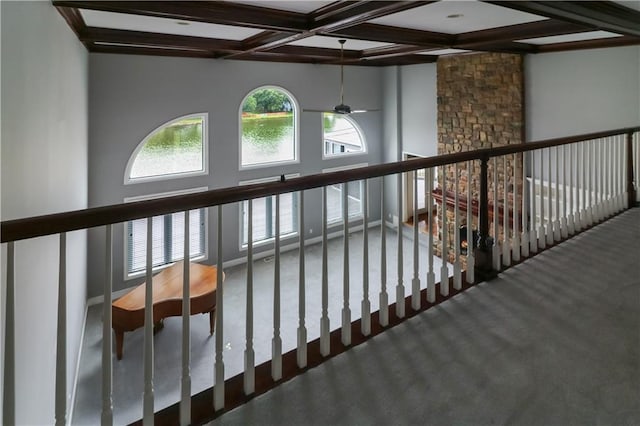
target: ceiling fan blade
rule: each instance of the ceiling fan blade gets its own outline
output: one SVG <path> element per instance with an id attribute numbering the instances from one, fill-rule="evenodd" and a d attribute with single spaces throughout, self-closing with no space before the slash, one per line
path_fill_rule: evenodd
<path id="1" fill-rule="evenodd" d="M 352 110 L 351 113 L 362 113 L 371 112 L 380 111 L 380 109 L 355 109 L 357 110 Z"/>
<path id="2" fill-rule="evenodd" d="M 301 111 L 306 112 L 312 112 L 329 113 L 334 113 L 334 111 L 333 110 L 325 109 L 306 109 L 306 108 Z"/>

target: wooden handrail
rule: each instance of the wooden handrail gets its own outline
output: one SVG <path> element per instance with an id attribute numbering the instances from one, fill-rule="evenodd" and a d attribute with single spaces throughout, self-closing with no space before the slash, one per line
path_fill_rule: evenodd
<path id="1" fill-rule="evenodd" d="M 204 192 L 129 203 L 106 206 L 5 221 L 0 223 L 0 242 L 2 243 L 107 225 L 148 217 L 225 204 L 277 194 L 316 188 L 334 184 L 383 176 L 473 160 L 480 160 L 498 156 L 535 150 L 623 134 L 629 134 L 640 131 L 640 126 L 613 130 L 484 149 L 475 150 L 424 158 L 417 158 L 348 170 L 317 174 L 273 182 L 216 189 Z"/>

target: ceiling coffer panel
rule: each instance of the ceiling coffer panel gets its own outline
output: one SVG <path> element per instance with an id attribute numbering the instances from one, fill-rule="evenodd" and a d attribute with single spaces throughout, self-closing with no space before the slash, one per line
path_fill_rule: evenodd
<path id="1" fill-rule="evenodd" d="M 640 45 L 640 10 L 628 6 L 630 2 L 594 1 L 585 2 L 573 1 L 307 1 L 64 1 L 53 0 L 54 5 L 89 51 L 166 56 L 184 56 L 280 62 L 293 62 L 382 66 L 434 62 L 439 55 L 467 54 L 486 51 L 533 54 L 545 52 L 636 45 Z M 346 39 L 348 48 L 341 55 L 338 39 Z"/>

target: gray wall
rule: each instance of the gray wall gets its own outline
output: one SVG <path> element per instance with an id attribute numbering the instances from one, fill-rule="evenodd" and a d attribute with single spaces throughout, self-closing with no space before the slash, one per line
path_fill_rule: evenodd
<path id="1" fill-rule="evenodd" d="M 239 133 L 238 113 L 243 98 L 252 90 L 263 85 L 279 85 L 292 93 L 302 108 L 331 108 L 339 102 L 339 68 L 333 66 L 302 64 L 284 64 L 203 59 L 167 58 L 126 55 L 90 54 L 90 94 L 89 203 L 91 207 L 120 203 L 127 197 L 205 186 L 211 189 L 235 186 L 241 181 L 290 173 L 305 175 L 319 173 L 324 169 L 358 163 L 381 163 L 382 127 L 380 111 L 352 115 L 364 132 L 368 148 L 368 154 L 322 160 L 322 122 L 320 113 L 303 112 L 300 116 L 300 163 L 282 166 L 240 171 L 238 155 Z M 209 175 L 130 185 L 123 185 L 124 171 L 129 157 L 141 140 L 156 127 L 176 117 L 195 112 L 209 112 Z M 345 102 L 356 108 L 382 108 L 381 69 L 366 67 L 345 67 Z M 104 230 L 91 230 L 89 240 L 89 297 L 101 295 L 104 243 Z M 239 250 L 239 210 L 237 204 L 224 207 L 224 260 L 243 258 L 246 253 Z M 320 190 L 307 191 L 305 198 L 305 239 L 320 236 Z M 139 283 L 142 279 L 124 281 L 123 230 L 119 225 L 114 232 L 114 290 L 122 289 Z M 209 263 L 216 260 L 215 213 L 209 214 Z M 372 220 L 379 218 L 379 200 L 373 195 L 370 200 Z M 375 182 L 371 182 L 370 194 L 377 194 Z M 283 240 L 283 245 L 297 240 Z"/>
<path id="2" fill-rule="evenodd" d="M 383 131 L 384 137 L 383 158 L 386 163 L 401 160 L 404 152 L 425 157 L 437 155 L 437 69 L 436 64 L 421 64 L 401 67 L 385 67 L 383 77 L 384 127 Z M 397 221 L 397 181 L 395 177 L 387 177 L 385 179 L 386 221 Z"/>
<path id="3" fill-rule="evenodd" d="M 437 155 L 437 65 L 433 63 L 401 67 L 402 101 L 402 151 L 426 157 Z"/>
<path id="4" fill-rule="evenodd" d="M 2 125 L 1 166 L 2 184 L 2 220 L 87 208 L 88 54 L 50 2 L 3 2 L 1 3 L 2 59 L 1 77 Z M 53 236 L 16 243 L 16 352 L 16 420 L 18 424 L 53 424 L 54 414 L 58 257 L 58 237 Z M 68 405 L 74 381 L 78 351 L 85 311 L 86 293 L 86 231 L 70 233 L 67 237 L 68 245 L 67 279 L 68 293 L 67 305 L 68 319 L 67 363 Z M 3 272 L 3 295 L 7 289 Z"/>
<path id="5" fill-rule="evenodd" d="M 530 141 L 637 125 L 640 121 L 640 47 L 634 46 L 619 48 L 599 49 L 532 55 L 527 55 L 525 63 L 526 140 Z"/>

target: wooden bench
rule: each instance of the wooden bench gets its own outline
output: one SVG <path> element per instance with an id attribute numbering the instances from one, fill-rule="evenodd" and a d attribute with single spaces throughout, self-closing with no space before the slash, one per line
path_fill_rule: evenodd
<path id="1" fill-rule="evenodd" d="M 155 332 L 160 329 L 164 318 L 182 315 L 183 262 L 181 261 L 165 269 L 154 277 L 152 281 L 153 320 Z M 112 327 L 115 331 L 117 360 L 122 358 L 124 333 L 144 326 L 145 283 L 143 283 L 112 303 Z M 210 333 L 213 334 L 215 321 L 216 293 L 217 283 L 217 268 L 213 266 L 208 266 L 195 263 L 190 263 L 190 314 L 209 313 L 210 319 Z"/>

